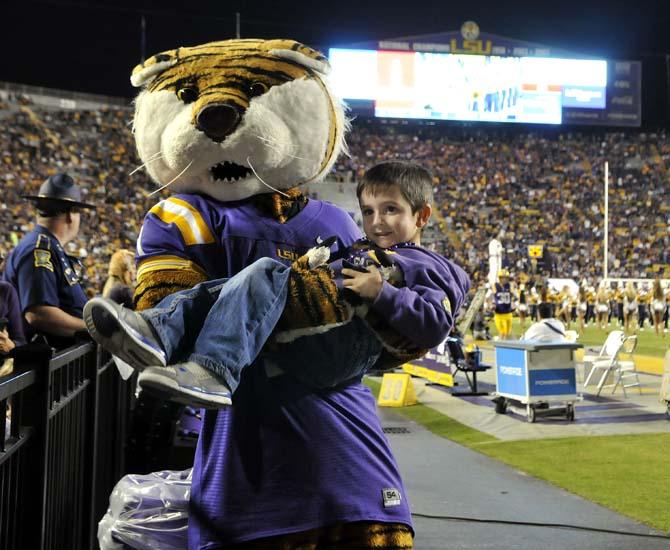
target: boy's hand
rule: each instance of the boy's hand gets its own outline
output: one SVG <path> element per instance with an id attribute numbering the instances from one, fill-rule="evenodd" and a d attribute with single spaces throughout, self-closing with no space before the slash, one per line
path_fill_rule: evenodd
<path id="1" fill-rule="evenodd" d="M 349 289 L 362 298 L 371 301 L 375 299 L 379 294 L 383 285 L 383 281 L 380 271 L 374 266 L 368 266 L 366 272 L 357 271 L 352 269 L 344 268 L 341 273 L 345 277 L 342 284 L 345 288 Z"/>

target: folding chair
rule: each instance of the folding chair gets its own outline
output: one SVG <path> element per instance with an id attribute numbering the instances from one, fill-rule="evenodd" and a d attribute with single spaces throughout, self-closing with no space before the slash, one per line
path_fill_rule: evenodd
<path id="1" fill-rule="evenodd" d="M 630 355 L 630 359 L 626 360 L 619 359 L 617 363 L 617 370 L 616 381 L 612 393 L 614 393 L 620 384 L 623 391 L 624 397 L 627 397 L 626 392 L 626 388 L 633 387 L 638 387 L 639 393 L 642 394 L 642 388 L 636 368 L 633 355 L 637 345 L 638 340 L 637 335 L 632 335 L 625 338 L 623 342 L 620 354 Z M 626 381 L 634 378 L 634 382 L 626 383 Z"/>
<path id="2" fill-rule="evenodd" d="M 479 392 L 477 385 L 477 373 L 491 369 L 491 365 L 481 364 L 483 363 L 475 364 L 467 361 L 463 350 L 463 343 L 460 338 L 448 337 L 446 343 L 451 362 L 457 370 L 463 372 L 470 387 L 470 392 L 452 392 L 452 395 L 477 396 L 489 395 L 489 392 Z"/>
<path id="3" fill-rule="evenodd" d="M 613 331 L 608 337 L 599 355 L 593 360 L 589 362 L 591 369 L 586 379 L 583 384 L 584 387 L 588 386 L 591 379 L 598 370 L 603 372 L 598 382 L 596 395 L 599 396 L 604 386 L 608 375 L 617 369 L 618 359 L 619 353 L 622 347 L 624 339 L 624 333 L 621 331 Z M 611 335 L 615 333 L 617 333 L 614 338 Z"/>
<path id="4" fill-rule="evenodd" d="M 625 337 L 624 331 L 616 330 L 609 333 L 605 341 L 598 352 L 598 353 L 585 354 L 583 358 L 583 363 L 591 363 L 596 360 L 602 359 L 606 354 L 606 349 L 609 344 L 614 341 L 623 340 Z M 593 349 L 590 351 L 594 351 Z"/>

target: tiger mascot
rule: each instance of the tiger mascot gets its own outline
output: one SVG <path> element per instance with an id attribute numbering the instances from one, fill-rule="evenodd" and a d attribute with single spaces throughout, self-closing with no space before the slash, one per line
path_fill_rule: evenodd
<path id="1" fill-rule="evenodd" d="M 167 295 L 209 279 L 230 277 L 259 258 L 268 257 L 293 265 L 287 304 L 280 325 L 285 329 L 313 326 L 317 335 L 304 339 L 304 357 L 290 357 L 306 364 L 334 363 L 366 346 L 365 327 L 342 300 L 327 266 L 309 270 L 301 259 L 315 243 L 334 235 L 336 251 L 351 246 L 361 235 L 350 216 L 332 204 L 305 198 L 296 186 L 321 181 L 345 147 L 344 138 L 347 127 L 343 106 L 331 93 L 325 81 L 329 63 L 322 54 L 293 40 L 229 40 L 167 51 L 151 57 L 132 71 L 131 84 L 142 89 L 135 102 L 134 131 L 138 152 L 152 180 L 174 193 L 148 211 L 137 242 L 138 280 L 134 299 L 139 310 L 150 307 Z M 238 548 L 282 549 L 315 547 L 392 549 L 413 548 L 411 518 L 398 468 L 381 428 L 373 396 L 357 378 L 324 391 L 311 389 L 262 358 L 246 369 L 231 408 L 206 412 L 195 456 L 189 520 L 189 549 Z M 343 325 L 318 335 L 320 325 Z"/>

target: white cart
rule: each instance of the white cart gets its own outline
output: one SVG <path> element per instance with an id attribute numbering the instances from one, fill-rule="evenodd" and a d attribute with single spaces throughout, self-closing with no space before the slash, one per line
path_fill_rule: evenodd
<path id="1" fill-rule="evenodd" d="M 528 422 L 535 422 L 538 417 L 549 416 L 565 416 L 570 422 L 575 419 L 574 402 L 580 398 L 576 393 L 575 350 L 581 348 L 582 344 L 562 342 L 548 343 L 518 340 L 494 342 L 496 363 L 496 413 L 505 414 L 508 408 L 518 409 L 521 414 L 526 414 Z M 561 407 L 551 407 L 552 403 L 561 402 Z"/>

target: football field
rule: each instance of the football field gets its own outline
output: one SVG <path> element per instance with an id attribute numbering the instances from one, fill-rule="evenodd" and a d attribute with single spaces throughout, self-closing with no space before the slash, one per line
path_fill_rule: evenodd
<path id="1" fill-rule="evenodd" d="M 425 405 L 419 404 L 393 410 L 424 426 L 432 432 L 511 466 L 524 472 L 663 531 L 670 532 L 670 516 L 666 499 L 670 491 L 670 476 L 668 472 L 668 450 L 670 446 L 670 421 L 666 432 L 654 434 L 554 438 L 550 439 L 505 441 L 467 426 Z M 366 383 L 377 396 L 381 383 L 366 378 Z M 450 465 L 444 465 L 449 471 Z"/>

